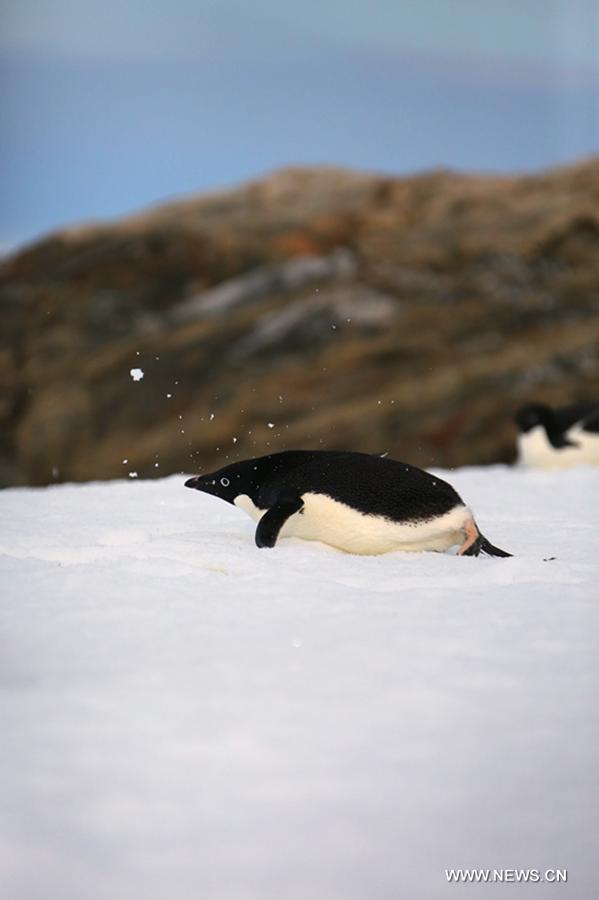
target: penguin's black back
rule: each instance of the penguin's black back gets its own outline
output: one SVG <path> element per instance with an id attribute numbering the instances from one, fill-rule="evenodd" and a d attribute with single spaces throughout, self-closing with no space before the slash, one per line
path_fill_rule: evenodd
<path id="1" fill-rule="evenodd" d="M 324 494 L 365 514 L 373 514 L 395 521 L 424 521 L 444 514 L 462 503 L 458 494 L 447 482 L 414 466 L 381 456 L 347 451 L 284 451 L 253 460 L 259 483 L 257 490 L 257 505 L 261 508 L 269 508 L 285 493 L 301 495 L 308 493 Z"/>
<path id="2" fill-rule="evenodd" d="M 555 415 L 556 423 L 561 432 L 565 432 L 574 425 L 580 423 L 583 430 L 595 433 L 599 431 L 599 404 L 585 404 L 555 409 Z"/>
<path id="3" fill-rule="evenodd" d="M 570 428 L 576 425 L 589 432 L 599 432 L 599 404 L 580 404 L 557 408 L 553 408 L 539 404 L 529 404 L 520 408 L 515 415 L 515 420 L 520 430 L 526 432 L 532 427 L 541 424 L 545 427 L 550 437 L 562 438 Z"/>

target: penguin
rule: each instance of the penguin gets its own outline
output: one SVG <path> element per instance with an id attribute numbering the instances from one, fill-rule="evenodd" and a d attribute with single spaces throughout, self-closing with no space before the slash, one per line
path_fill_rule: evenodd
<path id="1" fill-rule="evenodd" d="M 482 552 L 492 556 L 507 557 L 512 555 L 492 545 L 480 532 L 471 512 L 451 485 L 439 478 L 414 466 L 385 457 L 357 452 L 289 450 L 231 464 L 212 473 L 189 478 L 184 486 L 213 495 L 240 508 L 258 522 L 254 539 L 259 548 L 274 547 L 279 537 L 291 536 L 323 542 L 348 553 L 374 555 L 392 551 L 444 551 L 459 544 L 458 555 L 477 556 Z"/>
<path id="2" fill-rule="evenodd" d="M 578 405 L 554 409 L 542 404 L 529 404 L 519 409 L 515 414 L 514 419 L 519 430 L 517 441 L 519 464 L 526 467 L 550 469 L 560 469 L 580 465 L 599 465 L 599 404 Z"/>

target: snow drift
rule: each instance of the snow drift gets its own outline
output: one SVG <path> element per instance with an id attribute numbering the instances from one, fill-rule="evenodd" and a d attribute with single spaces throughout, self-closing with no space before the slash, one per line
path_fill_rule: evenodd
<path id="1" fill-rule="evenodd" d="M 505 886 L 449 885 L 443 871 L 461 866 L 568 868 L 568 884 L 510 886 L 511 896 L 592 898 L 596 842 L 598 581 L 597 512 L 598 470 L 523 473 L 498 467 L 444 474 L 472 507 L 483 531 L 516 555 L 510 560 L 430 554 L 356 558 L 317 544 L 288 540 L 268 552 L 255 549 L 251 520 L 214 498 L 183 490 L 183 478 L 4 491 L 0 496 L 1 638 L 0 847 L 3 895 L 14 900 L 114 900 L 127 897 L 148 900 L 412 900 L 501 894 Z"/>

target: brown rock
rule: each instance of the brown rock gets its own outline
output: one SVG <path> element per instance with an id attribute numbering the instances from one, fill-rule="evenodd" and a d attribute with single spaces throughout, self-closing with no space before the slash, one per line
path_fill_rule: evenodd
<path id="1" fill-rule="evenodd" d="M 122 477 L 131 469 L 146 477 L 224 464 L 227 460 L 290 447 L 340 447 L 383 452 L 418 464 L 448 466 L 510 460 L 513 453 L 512 409 L 532 398 L 560 404 L 599 398 L 599 158 L 537 176 L 498 178 L 435 172 L 402 180 L 327 168 L 286 170 L 231 191 L 176 202 L 111 224 L 74 228 L 48 237 L 1 264 L 0 279 L 3 330 L 0 345 L 0 478 L 2 485 Z M 128 371 L 143 368 L 145 378 L 135 384 Z"/>

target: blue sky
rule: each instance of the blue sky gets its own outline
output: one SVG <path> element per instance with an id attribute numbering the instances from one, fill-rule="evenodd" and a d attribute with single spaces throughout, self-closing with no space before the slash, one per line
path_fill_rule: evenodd
<path id="1" fill-rule="evenodd" d="M 0 245 L 21 242 L 62 224 L 117 215 L 168 197 L 232 183 L 287 164 L 330 163 L 405 174 L 435 166 L 484 171 L 522 171 L 572 160 L 599 151 L 599 0 L 411 0 L 370 0 L 311 0 L 288 6 L 280 0 L 120 0 L 0 0 L 0 89 L 1 93 Z"/>

